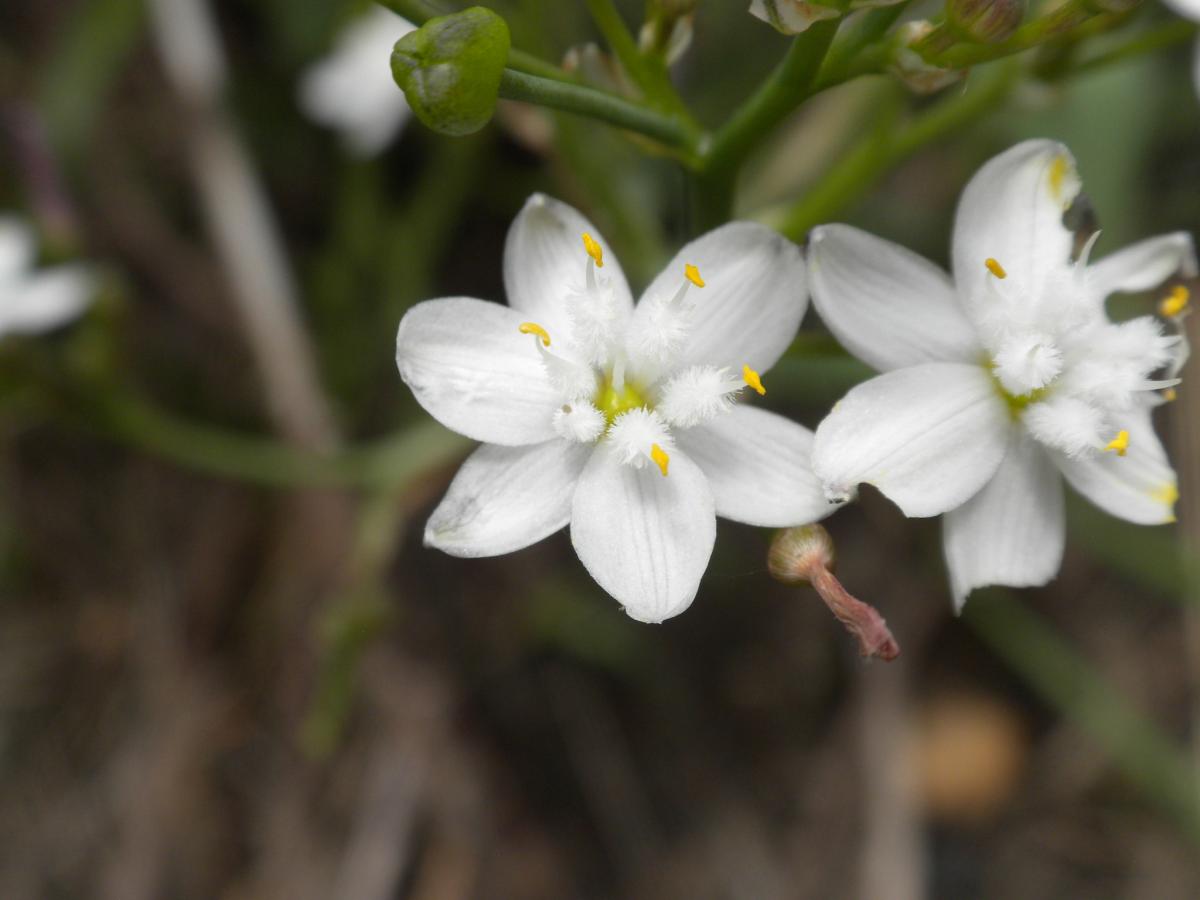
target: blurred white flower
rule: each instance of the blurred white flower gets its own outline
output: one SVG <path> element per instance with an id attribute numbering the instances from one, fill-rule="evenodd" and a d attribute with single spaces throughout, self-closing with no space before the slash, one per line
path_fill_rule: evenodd
<path id="1" fill-rule="evenodd" d="M 778 415 L 734 402 L 746 387 L 764 393 L 759 375 L 775 363 L 793 339 L 808 301 L 804 265 L 800 249 L 771 230 L 752 223 L 730 223 L 687 245 L 650 286 L 636 307 L 622 270 L 593 228 L 575 209 L 548 197 L 534 195 L 512 224 L 505 247 L 504 274 L 509 307 L 470 298 L 437 299 L 414 306 L 401 321 L 397 341 L 398 369 L 421 405 L 448 428 L 485 443 L 466 461 L 426 526 L 425 543 L 463 557 L 500 555 L 526 547 L 570 524 L 573 546 L 592 577 L 639 621 L 658 622 L 682 612 L 692 602 L 714 545 L 716 515 L 760 526 L 783 526 L 813 521 L 831 510 L 809 466 L 812 433 Z"/>
<path id="2" fill-rule="evenodd" d="M 407 122 L 411 112 L 404 95 L 391 76 L 390 59 L 395 42 L 415 29 L 414 25 L 383 7 L 375 7 L 349 23 L 337 37 L 331 53 L 307 69 L 300 81 L 298 96 L 301 107 L 311 119 L 340 132 L 349 150 L 357 156 L 367 157 L 381 152 Z"/>
<path id="3" fill-rule="evenodd" d="M 1178 14 L 1195 22 L 1200 22 L 1200 0 L 1165 0 L 1166 5 Z M 1200 40 L 1198 40 L 1193 55 L 1193 80 L 1197 94 L 1200 95 Z"/>
<path id="4" fill-rule="evenodd" d="M 1151 409 L 1170 396 L 1187 346 L 1151 316 L 1115 324 L 1106 317 L 1104 299 L 1114 292 L 1152 289 L 1177 272 L 1197 274 L 1191 236 L 1178 233 L 1145 240 L 1089 265 L 1087 248 L 1073 261 L 1074 236 L 1062 219 L 1081 187 L 1068 149 L 1050 141 L 1027 141 L 992 159 L 970 181 L 958 207 L 953 242 L 953 277 L 908 250 L 845 225 L 828 225 L 813 231 L 808 256 L 814 304 L 832 331 L 853 354 L 885 373 L 851 390 L 817 429 L 812 464 L 833 500 L 847 500 L 858 483 L 872 483 L 911 517 L 944 514 L 944 547 L 956 602 L 960 607 L 972 589 L 991 584 L 1022 586 L 1045 584 L 1059 569 L 1065 536 L 1061 477 L 1103 510 L 1137 524 L 1171 522 L 1177 481 L 1151 423 Z M 1188 293 L 1181 286 L 1159 309 L 1172 321 L 1183 315 Z"/>
<path id="5" fill-rule="evenodd" d="M 85 266 L 77 263 L 60 265 L 44 269 L 33 269 L 36 253 L 36 241 L 33 232 L 24 222 L 13 216 L 0 216 L 0 338 L 8 334 L 34 334 L 51 330 L 79 316 L 90 302 L 93 292 L 93 279 Z"/>

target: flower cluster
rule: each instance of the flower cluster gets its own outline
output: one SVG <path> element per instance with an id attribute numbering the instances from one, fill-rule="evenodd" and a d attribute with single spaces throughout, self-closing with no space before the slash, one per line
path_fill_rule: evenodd
<path id="1" fill-rule="evenodd" d="M 1059 569 L 1065 536 L 1062 480 L 1111 514 L 1145 525 L 1171 521 L 1176 479 L 1151 424 L 1151 409 L 1171 398 L 1188 349 L 1178 324 L 1187 311 L 1188 291 L 1179 284 L 1153 316 L 1112 323 L 1103 306 L 1110 293 L 1152 289 L 1175 275 L 1196 276 L 1193 242 L 1185 233 L 1153 238 L 1091 263 L 1093 238 L 1080 248 L 1062 217 L 1082 188 L 1068 150 L 1050 141 L 1028 141 L 986 163 L 964 191 L 954 227 L 953 276 L 899 246 L 841 224 L 814 230 L 806 253 L 766 227 L 742 221 L 723 226 L 686 246 L 635 303 L 619 265 L 594 227 L 574 209 L 541 195 L 533 196 L 512 225 L 503 257 L 508 307 L 466 297 L 426 301 L 404 315 L 397 339 L 398 370 L 422 406 L 448 427 L 484 443 L 464 464 L 426 526 L 426 543 L 458 556 L 490 556 L 521 549 L 569 525 L 574 548 L 593 578 L 638 620 L 657 622 L 683 611 L 694 598 L 714 544 L 714 515 L 773 528 L 815 522 L 871 483 L 910 517 L 944 516 L 944 547 L 956 604 L 981 585 L 1044 585 Z M 792 343 L 810 292 L 823 321 L 850 352 L 884 373 L 850 390 L 813 434 L 799 425 L 743 401 L 766 393 L 762 377 Z"/>

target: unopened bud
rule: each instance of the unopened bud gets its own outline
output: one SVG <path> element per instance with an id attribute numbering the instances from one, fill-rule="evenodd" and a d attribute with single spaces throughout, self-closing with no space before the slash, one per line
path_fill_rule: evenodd
<path id="1" fill-rule="evenodd" d="M 420 28 L 404 36 L 396 43 L 391 59 L 393 78 L 403 91 L 416 116 L 430 128 L 442 134 L 458 136 L 474 133 L 487 125 L 495 109 L 501 77 L 508 57 L 510 38 L 507 25 L 500 16 L 483 7 L 473 7 L 454 14 L 430 19 Z"/>
<path id="2" fill-rule="evenodd" d="M 788 584 L 811 584 L 832 613 L 858 641 L 860 654 L 865 658 L 877 657 L 889 662 L 899 655 L 900 649 L 884 620 L 874 608 L 849 594 L 832 572 L 836 552 L 831 536 L 821 525 L 812 524 L 784 530 L 776 535 L 768 553 L 768 568 L 773 577 Z"/>
<path id="3" fill-rule="evenodd" d="M 1025 13 L 1025 0 L 947 0 L 946 13 L 948 21 L 964 36 L 974 42 L 986 44 L 998 43 L 1010 38 L 1021 24 Z"/>
<path id="4" fill-rule="evenodd" d="M 929 22 L 922 19 L 905 23 L 898 28 L 895 35 L 890 70 L 912 91 L 922 94 L 931 93 L 960 81 L 965 75 L 965 71 L 940 67 L 927 62 L 915 47 L 935 35 L 935 27 Z"/>
<path id="5" fill-rule="evenodd" d="M 835 6 L 803 0 L 752 0 L 749 11 L 752 15 L 769 24 L 782 34 L 793 35 L 804 32 L 813 24 L 818 21 L 840 17 L 843 10 Z"/>

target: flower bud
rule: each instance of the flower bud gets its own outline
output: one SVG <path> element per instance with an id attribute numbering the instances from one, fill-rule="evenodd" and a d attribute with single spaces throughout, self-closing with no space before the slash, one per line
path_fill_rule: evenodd
<path id="1" fill-rule="evenodd" d="M 768 568 L 773 577 L 787 584 L 811 584 L 830 611 L 858 641 L 860 654 L 865 658 L 877 657 L 889 662 L 899 655 L 900 649 L 884 620 L 874 608 L 849 594 L 832 572 L 836 552 L 831 536 L 820 524 L 812 524 L 784 530 L 777 534 L 768 552 Z"/>
<path id="2" fill-rule="evenodd" d="M 842 9 L 833 6 L 806 0 L 752 0 L 749 11 L 754 16 L 769 24 L 782 34 L 793 35 L 804 32 L 814 23 L 821 20 L 836 18 L 842 15 Z"/>
<path id="3" fill-rule="evenodd" d="M 905 23 L 898 28 L 895 35 L 890 69 L 910 90 L 920 94 L 932 93 L 959 81 L 965 76 L 965 71 L 945 68 L 929 64 L 914 47 L 934 33 L 934 26 L 924 19 Z"/>
<path id="4" fill-rule="evenodd" d="M 946 9 L 947 20 L 964 36 L 974 42 L 986 44 L 998 43 L 1010 38 L 1021 24 L 1025 13 L 1025 0 L 947 0 Z"/>
<path id="5" fill-rule="evenodd" d="M 492 11 L 481 7 L 473 7 L 454 14 L 430 19 L 420 28 L 397 41 L 391 57 L 392 74 L 418 118 L 433 130 L 446 135 L 459 136 L 474 133 L 486 125 L 495 110 L 501 77 L 508 57 L 510 39 L 507 23 Z"/>

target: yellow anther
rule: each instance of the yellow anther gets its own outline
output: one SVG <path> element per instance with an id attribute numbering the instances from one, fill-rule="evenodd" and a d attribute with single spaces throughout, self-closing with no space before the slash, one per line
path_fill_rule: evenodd
<path id="1" fill-rule="evenodd" d="M 1151 498 L 1167 506 L 1173 507 L 1177 501 L 1179 496 L 1178 489 L 1175 483 L 1171 482 L 1167 482 L 1152 490 L 1150 494 Z"/>
<path id="2" fill-rule="evenodd" d="M 987 258 L 985 261 L 986 268 L 998 279 L 1005 279 L 1007 275 L 1006 271 L 995 258 Z"/>
<path id="3" fill-rule="evenodd" d="M 668 470 L 670 458 L 668 454 L 656 443 L 651 445 L 651 458 L 656 463 L 665 478 L 668 474 Z"/>
<path id="4" fill-rule="evenodd" d="M 1056 199 L 1061 199 L 1063 184 L 1068 171 L 1068 163 L 1065 157 L 1059 156 L 1052 161 L 1049 173 L 1049 180 L 1052 193 Z"/>
<path id="5" fill-rule="evenodd" d="M 532 334 L 537 336 L 541 341 L 543 346 L 549 347 L 551 343 L 551 339 L 547 331 L 541 326 L 532 322 L 526 322 L 519 325 L 519 331 L 524 334 Z"/>
<path id="6" fill-rule="evenodd" d="M 1117 455 L 1123 457 L 1126 455 L 1129 445 L 1129 432 L 1123 429 L 1118 432 L 1116 437 L 1108 443 L 1104 449 L 1107 451 L 1115 451 Z"/>
<path id="7" fill-rule="evenodd" d="M 760 395 L 765 395 L 766 390 L 762 383 L 759 373 L 747 365 L 743 365 L 742 373 L 744 382 Z"/>
<path id="8" fill-rule="evenodd" d="M 593 239 L 591 235 L 586 232 L 582 234 L 582 238 L 587 254 L 594 262 L 597 268 L 603 267 L 603 249 L 599 243 Z"/>
<path id="9" fill-rule="evenodd" d="M 1160 301 L 1158 309 L 1161 315 L 1167 318 L 1174 318 L 1181 314 L 1188 305 L 1190 298 L 1190 291 L 1184 285 L 1176 285 L 1167 297 Z"/>
<path id="10" fill-rule="evenodd" d="M 1177 391 L 1173 388 L 1167 388 L 1163 393 L 1163 397 L 1166 402 L 1174 402 L 1177 398 Z"/>
<path id="11" fill-rule="evenodd" d="M 685 264 L 685 278 L 699 288 L 705 288 L 705 282 L 701 276 L 697 267 L 691 264 Z"/>

